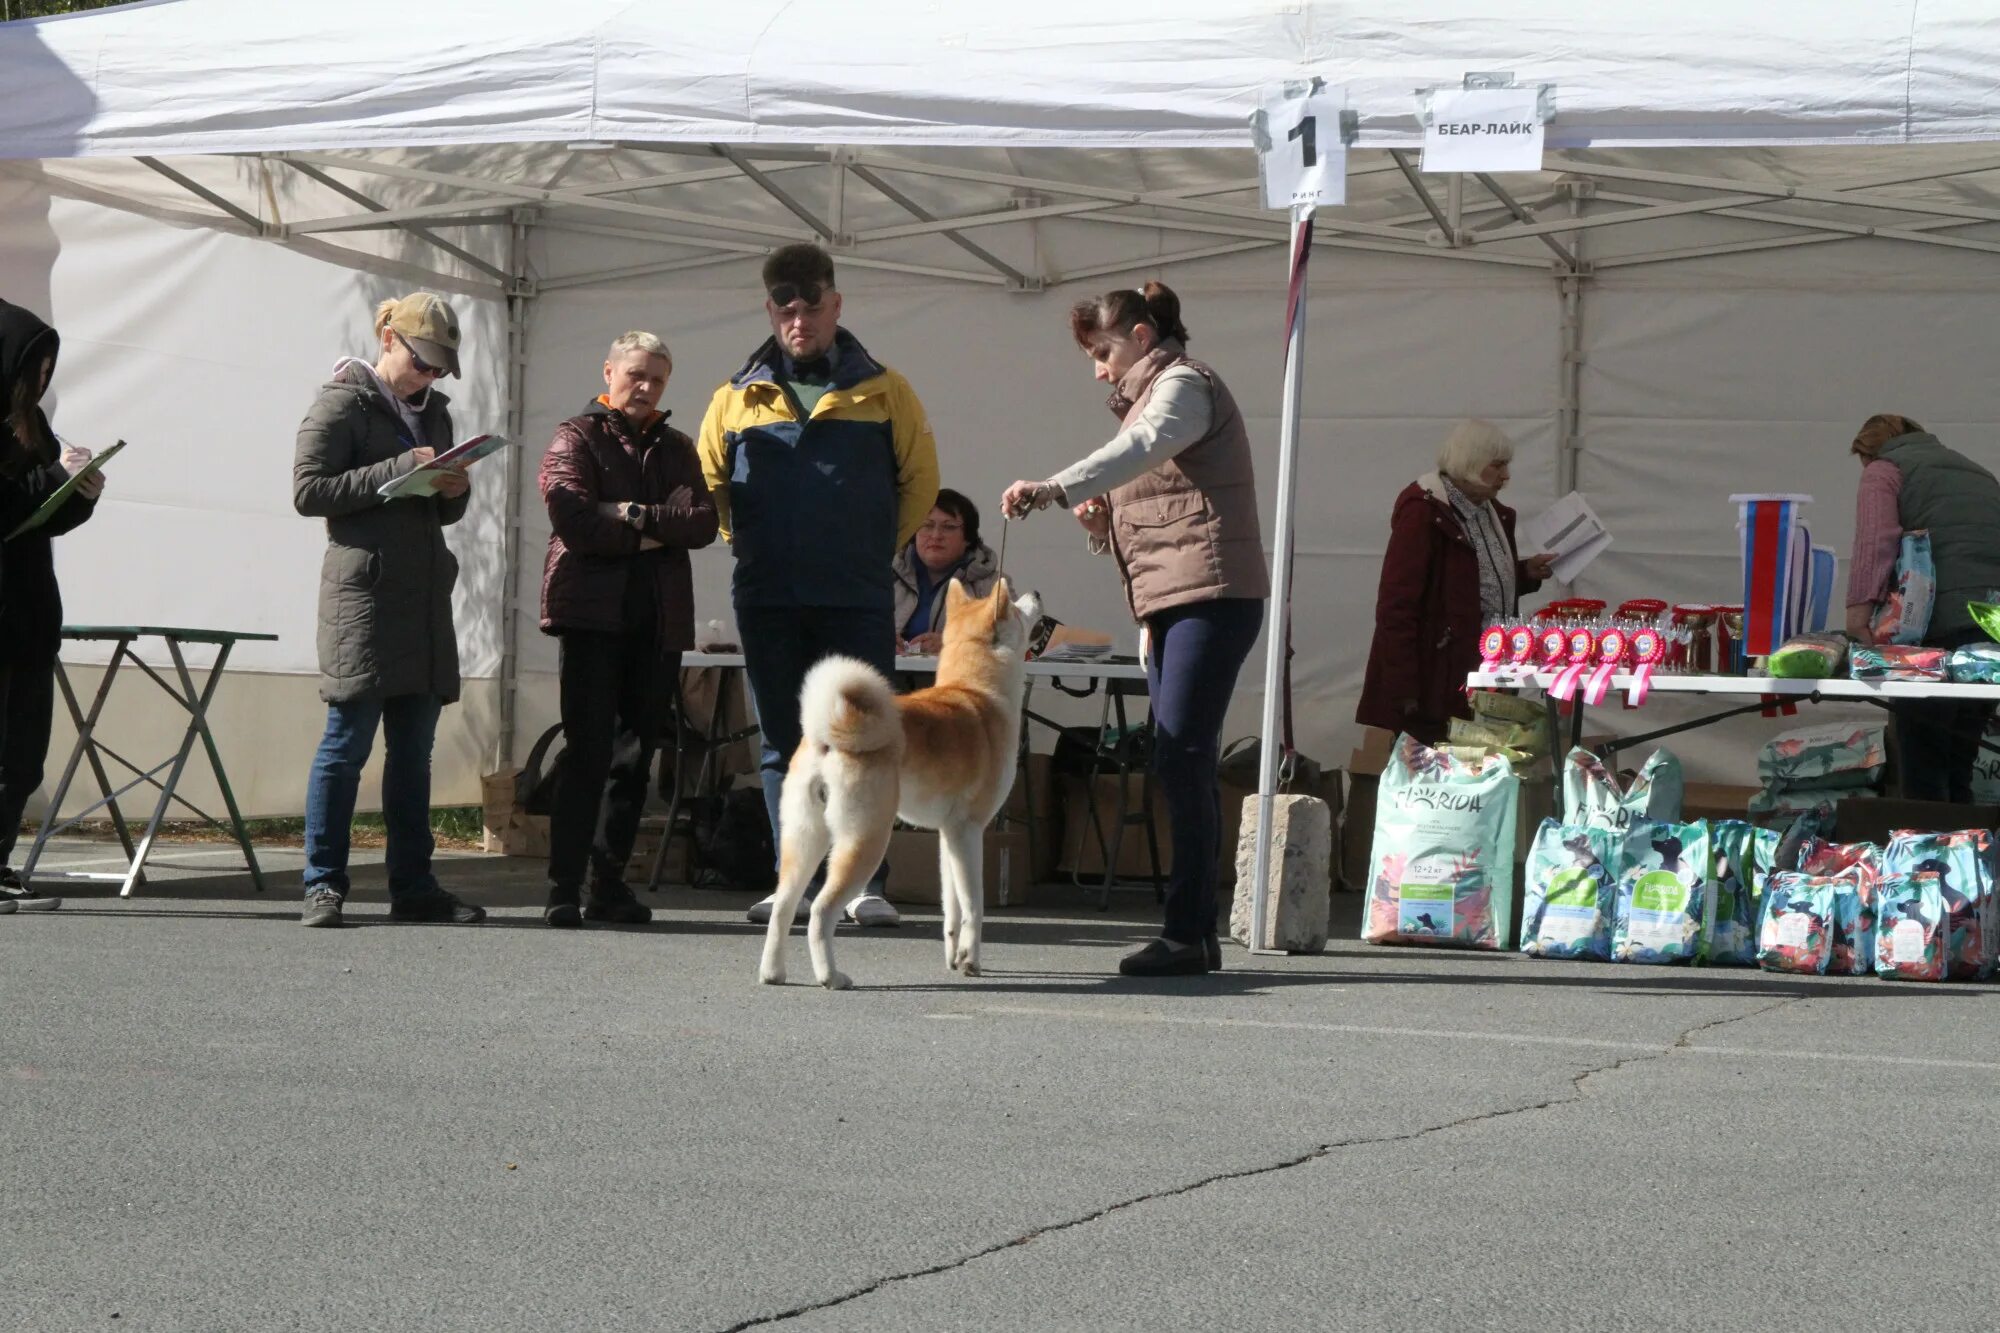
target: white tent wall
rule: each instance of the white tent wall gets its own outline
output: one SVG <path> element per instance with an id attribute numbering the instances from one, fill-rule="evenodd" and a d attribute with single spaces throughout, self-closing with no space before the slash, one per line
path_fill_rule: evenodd
<path id="1" fill-rule="evenodd" d="M 302 807 L 306 767 L 325 721 L 316 678 L 316 600 L 324 527 L 291 508 L 293 442 L 299 420 L 339 355 L 367 352 L 374 303 L 409 286 L 255 240 L 160 222 L 50 193 L 30 177 L 0 178 L 0 294 L 52 320 L 63 338 L 48 405 L 58 432 L 97 449 L 122 436 L 132 445 L 112 466 L 98 517 L 55 543 L 70 623 L 188 626 L 277 634 L 279 641 L 238 646 L 213 719 L 237 797 L 248 815 L 297 814 Z M 500 646 L 501 490 L 497 474 L 482 483 L 467 517 L 448 534 L 462 568 L 455 604 L 467 698 L 441 721 L 436 760 L 439 801 L 477 800 L 478 778 L 493 751 Z M 504 311 L 498 303 L 455 297 L 467 334 L 467 374 L 447 389 L 461 435 L 502 427 Z M 186 720 L 136 668 L 126 667 L 109 703 L 101 734 L 117 751 L 146 763 L 172 753 Z M 84 698 L 97 687 L 109 649 L 73 643 L 63 655 Z M 212 812 L 221 808 L 205 762 L 197 753 L 181 791 Z M 74 734 L 60 704 L 44 799 L 58 776 Z M 172 663 L 156 639 L 141 642 L 141 659 L 170 672 Z M 380 752 L 363 788 L 364 809 L 375 802 Z M 213 650 L 192 649 L 191 664 L 207 665 Z"/>

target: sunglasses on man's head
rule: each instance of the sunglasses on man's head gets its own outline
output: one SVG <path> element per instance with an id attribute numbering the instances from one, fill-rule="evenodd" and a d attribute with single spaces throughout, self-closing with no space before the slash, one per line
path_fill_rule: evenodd
<path id="1" fill-rule="evenodd" d="M 782 309 L 790 306 L 795 302 L 802 302 L 809 307 L 818 306 L 827 289 L 816 283 L 791 284 L 787 283 L 771 287 L 768 292 L 769 298 L 774 305 Z"/>
<path id="2" fill-rule="evenodd" d="M 440 377 L 448 372 L 446 367 L 431 365 L 422 358 L 404 335 L 393 330 L 398 340 L 409 354 L 417 372 Z"/>

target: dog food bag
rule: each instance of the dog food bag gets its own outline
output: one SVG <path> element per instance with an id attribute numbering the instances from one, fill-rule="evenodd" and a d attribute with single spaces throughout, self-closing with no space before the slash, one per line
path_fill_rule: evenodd
<path id="1" fill-rule="evenodd" d="M 2000 643 L 1979 643 L 1961 647 L 1952 651 L 1947 661 L 1947 671 L 1952 682 L 1972 684 L 2000 684 Z"/>
<path id="2" fill-rule="evenodd" d="M 1953 980 L 1986 980 L 1992 976 L 2000 946 L 2000 932 L 1996 932 L 1994 881 L 1995 845 L 1991 830 L 1978 829 L 1941 833 L 1903 831 L 1893 835 L 1883 854 L 1882 896 L 1885 900 L 1905 891 L 1904 886 L 1913 875 L 1935 874 L 1945 913 L 1947 974 Z"/>
<path id="3" fill-rule="evenodd" d="M 1758 857 L 1776 847 L 1776 832 L 1760 830 L 1744 821 L 1717 821 L 1708 825 L 1711 866 L 1703 902 L 1702 928 L 1696 956 L 1698 961 L 1714 965 L 1755 965 L 1757 948 L 1756 933 L 1758 890 L 1764 870 Z"/>
<path id="4" fill-rule="evenodd" d="M 1809 633 L 1795 636 L 1767 658 L 1766 668 L 1770 677 L 1824 679 L 1837 677 L 1846 661 L 1848 642 L 1844 635 L 1833 633 Z"/>
<path id="5" fill-rule="evenodd" d="M 1855 645 L 1850 651 L 1849 675 L 1853 680 L 1895 682 L 1938 682 L 1948 678 L 1948 649 L 1891 644 Z"/>
<path id="6" fill-rule="evenodd" d="M 1840 789 L 1874 785 L 1880 781 L 1887 758 L 1886 724 L 1872 722 L 1863 724 L 1833 723 L 1796 729 L 1776 735 L 1760 749 L 1757 771 L 1767 790 L 1793 792 L 1824 788 Z"/>
<path id="7" fill-rule="evenodd" d="M 1920 644 L 1927 633 L 1934 608 L 1936 584 L 1929 531 L 1919 530 L 1902 534 L 1890 594 L 1876 610 L 1871 621 L 1871 633 L 1876 642 L 1911 645 Z"/>
<path id="8" fill-rule="evenodd" d="M 1605 961 L 1610 957 L 1612 917 L 1616 893 L 1616 870 L 1620 836 L 1600 827 L 1562 824 L 1553 819 L 1544 819 L 1527 854 L 1520 952 L 1534 956 Z"/>
<path id="9" fill-rule="evenodd" d="M 1919 872 L 1900 879 L 1885 881 L 1878 911 L 1875 944 L 1875 970 L 1879 977 L 1919 981 L 1943 981 L 1947 971 L 1948 929 L 1939 876 L 1933 872 Z"/>
<path id="10" fill-rule="evenodd" d="M 1833 878 L 1794 872 L 1777 872 L 1767 881 L 1758 934 L 1757 963 L 1765 970 L 1823 976 L 1827 970 L 1833 954 L 1833 921 L 1837 888 Z"/>
<path id="11" fill-rule="evenodd" d="M 1874 937 L 1880 885 L 1883 872 L 1883 848 L 1873 843 L 1837 844 L 1815 840 L 1803 857 L 1800 868 L 1806 873 L 1831 879 L 1836 887 L 1833 952 L 1827 971 L 1834 975 L 1869 975 L 1874 969 Z"/>
<path id="12" fill-rule="evenodd" d="M 1471 763 L 1402 735 L 1397 741 L 1379 787 L 1367 906 L 1362 935 L 1365 942 L 1501 949 L 1510 943 L 1519 782 L 1506 760 L 1492 755 Z"/>
<path id="13" fill-rule="evenodd" d="M 1621 847 L 1618 889 L 1615 903 L 1612 952 L 1613 962 L 1676 963 L 1692 960 L 1698 949 L 1704 910 L 1703 901 L 1710 861 L 1707 827 L 1704 823 L 1679 823 L 1636 818 L 1625 832 Z"/>
<path id="14" fill-rule="evenodd" d="M 1580 748 L 1570 751 L 1564 766 L 1564 808 L 1570 820 L 1622 832 L 1637 818 L 1677 822 L 1680 816 L 1684 792 L 1683 774 L 1678 758 L 1664 748 L 1654 751 L 1629 786 L 1624 786 L 1600 757 Z"/>

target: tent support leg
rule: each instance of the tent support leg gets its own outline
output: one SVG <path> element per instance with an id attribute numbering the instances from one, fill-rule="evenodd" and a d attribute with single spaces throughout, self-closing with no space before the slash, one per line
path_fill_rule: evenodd
<path id="1" fill-rule="evenodd" d="M 1267 653 L 1264 676 L 1249 949 L 1255 954 L 1280 952 L 1265 948 L 1269 911 L 1270 840 L 1281 745 L 1280 710 L 1285 685 L 1292 570 L 1293 527 L 1307 291 L 1307 271 L 1315 208 L 1310 204 L 1293 207 L 1286 357 L 1283 389 L 1275 532 L 1272 550 L 1272 614 L 1266 621 Z"/>
<path id="2" fill-rule="evenodd" d="M 514 211 L 509 233 L 507 268 L 510 278 L 507 297 L 506 429 L 515 446 L 506 451 L 507 466 L 503 510 L 503 589 L 500 640 L 501 655 L 495 769 L 506 769 L 512 762 L 517 729 L 522 541 L 522 513 L 525 460 L 525 380 L 528 352 L 528 324 L 533 291 L 528 268 L 528 243 L 534 210 L 520 209 Z"/>

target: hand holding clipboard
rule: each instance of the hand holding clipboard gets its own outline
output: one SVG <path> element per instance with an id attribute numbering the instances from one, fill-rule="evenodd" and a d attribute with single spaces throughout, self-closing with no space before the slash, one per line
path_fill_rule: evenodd
<path id="1" fill-rule="evenodd" d="M 9 540 L 41 527 L 49 521 L 78 490 L 84 488 L 90 479 L 98 478 L 102 467 L 127 445 L 122 439 L 80 466 L 26 519 L 7 534 L 4 540 Z M 86 452 L 64 443 L 65 457 Z M 102 485 L 100 480 L 86 498 L 93 498 Z"/>

